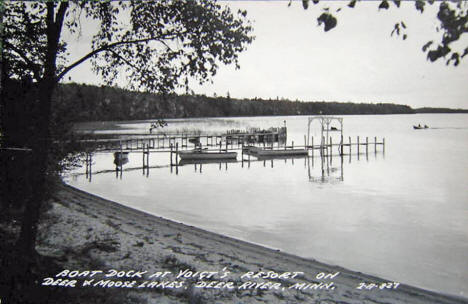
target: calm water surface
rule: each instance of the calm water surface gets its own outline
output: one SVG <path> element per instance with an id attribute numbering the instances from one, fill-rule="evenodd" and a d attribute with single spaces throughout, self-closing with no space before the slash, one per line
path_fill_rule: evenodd
<path id="1" fill-rule="evenodd" d="M 144 211 L 209 230 L 306 257 L 424 288 L 468 297 L 468 166 L 468 114 L 420 114 L 422 115 L 344 116 L 344 133 L 346 140 L 350 135 L 354 143 L 358 134 L 363 142 L 367 135 L 372 143 L 375 136 L 386 139 L 385 154 L 380 146 L 375 154 L 373 144 L 369 148 L 369 154 L 337 156 L 323 162 L 316 152 L 315 157 L 258 161 L 253 156 L 250 163 L 244 162 L 228 163 L 179 166 L 177 170 L 169 167 L 169 155 L 165 153 L 153 153 L 149 156 L 152 167 L 147 175 L 140 169 L 124 171 L 122 177 L 116 178 L 112 154 L 101 153 L 94 156 L 93 175 L 90 182 L 84 175 L 76 174 L 66 178 L 70 184 L 79 188 Z M 288 143 L 294 141 L 296 145 L 303 145 L 307 127 L 307 117 L 269 117 L 177 120 L 170 121 L 166 131 L 195 129 L 205 132 L 252 127 L 264 128 L 282 126 L 285 119 L 288 127 Z M 129 123 L 120 125 L 122 133 L 142 132 L 150 126 L 148 122 Z M 141 167 L 141 153 L 130 154 L 130 161 L 123 168 Z M 318 123 L 313 123 L 312 133 L 317 141 L 320 129 Z M 413 130 L 412 124 L 428 124 L 431 129 Z M 83 173 L 85 169 L 81 168 L 73 173 Z"/>

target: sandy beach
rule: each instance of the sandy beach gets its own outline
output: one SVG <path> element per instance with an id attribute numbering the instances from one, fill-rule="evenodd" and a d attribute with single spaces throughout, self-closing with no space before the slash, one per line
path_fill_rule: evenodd
<path id="1" fill-rule="evenodd" d="M 37 249 L 41 254 L 54 257 L 60 262 L 64 272 L 43 280 L 43 284 L 53 280 L 75 280 L 75 288 L 92 288 L 96 292 L 105 291 L 119 303 L 422 303 L 468 303 L 467 299 L 432 292 L 352 271 L 336 266 L 329 265 L 220 235 L 151 215 L 90 194 L 66 185 L 60 185 L 52 200 L 52 208 L 43 216 Z M 91 277 L 91 271 L 97 274 Z"/>

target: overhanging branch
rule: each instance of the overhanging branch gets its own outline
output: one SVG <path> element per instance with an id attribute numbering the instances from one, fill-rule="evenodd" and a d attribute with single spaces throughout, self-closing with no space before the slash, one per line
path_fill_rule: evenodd
<path id="1" fill-rule="evenodd" d="M 130 44 L 136 44 L 144 42 L 153 41 L 158 41 L 164 44 L 166 43 L 162 39 L 173 39 L 179 36 L 185 34 L 182 32 L 175 35 L 169 35 L 165 37 L 152 37 L 141 39 L 130 40 L 122 41 L 115 42 L 107 45 L 102 46 L 99 48 L 90 52 L 70 65 L 65 68 L 56 78 L 57 82 L 61 80 L 64 76 L 64 75 L 77 66 L 101 52 L 108 50 L 121 45 Z"/>
<path id="2" fill-rule="evenodd" d="M 38 82 L 40 79 L 40 71 L 37 67 L 37 63 L 36 65 L 32 60 L 28 58 L 24 52 L 13 45 L 7 41 L 4 41 L 6 47 L 9 48 L 18 54 L 26 63 L 31 69 L 32 73 L 33 72 L 34 77 Z"/>

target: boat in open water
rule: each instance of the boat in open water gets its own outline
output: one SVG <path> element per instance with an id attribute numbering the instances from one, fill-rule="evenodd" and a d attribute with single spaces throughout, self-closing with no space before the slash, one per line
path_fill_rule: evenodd
<path id="1" fill-rule="evenodd" d="M 426 125 L 423 126 L 419 125 L 417 126 L 413 125 L 413 128 L 417 130 L 420 129 L 425 129 L 430 128 Z"/>

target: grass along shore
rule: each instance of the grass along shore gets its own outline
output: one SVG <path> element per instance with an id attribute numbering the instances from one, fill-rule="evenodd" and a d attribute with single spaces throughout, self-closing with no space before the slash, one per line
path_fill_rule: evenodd
<path id="1" fill-rule="evenodd" d="M 44 278 L 76 280 L 75 288 L 59 288 L 67 290 L 68 302 L 75 303 L 85 302 L 91 303 L 370 303 L 468 303 L 467 299 L 440 294 L 401 284 L 397 286 L 392 282 L 357 272 L 307 259 L 231 238 L 148 214 L 62 184 L 53 196 L 52 207 L 42 218 L 37 249 L 41 255 L 51 257 L 59 267 L 44 274 Z M 92 277 L 78 277 L 54 276 L 63 270 L 83 272 L 88 270 L 103 271 Z M 112 269 L 119 271 L 142 271 L 146 273 L 131 278 L 114 276 L 105 278 L 105 274 L 112 274 Z M 86 279 L 92 281 L 86 288 L 81 286 Z M 108 287 L 114 284 L 126 284 L 127 287 Z M 40 286 L 44 289 L 52 289 L 58 287 Z M 114 282 L 105 286 L 105 280 Z M 248 272 L 258 274 L 258 278 Z M 282 278 L 274 277 L 281 274 Z"/>

